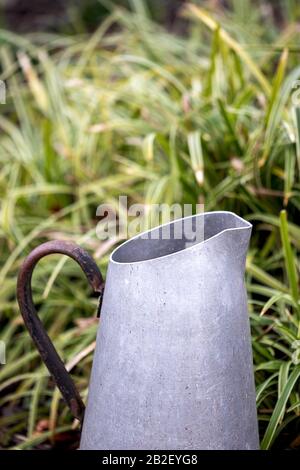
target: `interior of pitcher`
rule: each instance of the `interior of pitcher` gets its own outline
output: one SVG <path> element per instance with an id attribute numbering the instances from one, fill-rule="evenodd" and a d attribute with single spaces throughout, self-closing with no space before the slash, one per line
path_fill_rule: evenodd
<path id="1" fill-rule="evenodd" d="M 114 250 L 111 256 L 112 261 L 118 263 L 131 263 L 149 260 L 169 255 L 185 249 L 189 247 L 205 241 L 227 230 L 248 228 L 252 225 L 232 212 L 221 212 L 211 212 L 196 214 L 196 215 L 176 220 L 153 229 L 142 233 L 127 241 Z"/>

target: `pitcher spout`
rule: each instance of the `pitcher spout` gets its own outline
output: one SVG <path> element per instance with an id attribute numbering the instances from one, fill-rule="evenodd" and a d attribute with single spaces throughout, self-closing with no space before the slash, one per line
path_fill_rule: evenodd
<path id="1" fill-rule="evenodd" d="M 244 269 L 250 239 L 252 230 L 252 224 L 242 218 L 231 212 L 219 211 L 221 212 L 213 212 L 204 214 L 204 242 L 209 243 L 214 241 L 223 251 L 227 251 L 227 255 L 233 260 L 235 259 L 239 262 L 240 266 Z"/>

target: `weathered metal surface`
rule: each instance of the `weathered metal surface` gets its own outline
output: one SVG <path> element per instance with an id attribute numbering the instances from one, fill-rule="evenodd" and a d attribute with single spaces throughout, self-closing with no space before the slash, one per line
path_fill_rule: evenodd
<path id="1" fill-rule="evenodd" d="M 141 235 L 122 244 L 111 255 L 107 275 L 86 410 L 82 430 L 81 449 L 161 449 L 165 450 L 220 449 L 258 449 L 258 435 L 250 333 L 244 275 L 246 253 L 251 232 L 251 225 L 236 215 L 226 212 L 198 214 L 194 219 L 204 218 L 204 241 L 185 247 L 185 240 L 172 238 L 164 240 L 160 228 L 153 231 L 154 239 L 146 239 Z"/>
<path id="2" fill-rule="evenodd" d="M 22 315 L 26 326 L 42 358 L 54 379 L 70 409 L 74 417 L 82 421 L 85 407 L 72 379 L 56 351 L 37 314 L 32 300 L 31 281 L 34 268 L 39 260 L 48 255 L 57 253 L 69 256 L 79 264 L 84 272 L 94 292 L 98 293 L 102 297 L 104 286 L 104 282 L 101 274 L 95 262 L 91 256 L 76 244 L 62 241 L 51 241 L 43 244 L 33 250 L 25 260 L 19 273 L 17 285 L 17 297 L 20 309 Z"/>

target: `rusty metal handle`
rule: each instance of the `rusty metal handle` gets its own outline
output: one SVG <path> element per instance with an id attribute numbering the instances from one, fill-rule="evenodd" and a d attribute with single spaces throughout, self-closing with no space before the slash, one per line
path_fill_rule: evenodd
<path id="1" fill-rule="evenodd" d="M 84 250 L 76 244 L 62 241 L 49 241 L 39 246 L 32 251 L 25 260 L 19 272 L 17 286 L 17 297 L 21 313 L 27 328 L 44 362 L 55 381 L 70 409 L 74 417 L 82 421 L 84 413 L 85 407 L 72 379 L 55 349 L 38 316 L 35 309 L 32 298 L 31 281 L 33 271 L 38 261 L 46 255 L 58 253 L 69 256 L 77 262 L 84 272 L 94 292 L 99 293 L 101 300 L 104 289 L 104 282 L 101 274 L 93 258 Z"/>

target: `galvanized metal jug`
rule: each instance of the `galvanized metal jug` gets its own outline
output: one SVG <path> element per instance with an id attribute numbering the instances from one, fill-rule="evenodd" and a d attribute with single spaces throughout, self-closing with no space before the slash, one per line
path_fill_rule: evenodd
<path id="1" fill-rule="evenodd" d="M 84 406 L 73 382 L 57 354 L 34 309 L 30 285 L 33 268 L 39 259 L 50 253 L 61 253 L 69 255 L 80 264 L 94 290 L 102 296 L 104 291 L 100 322 L 90 384 L 88 402 L 83 421 L 81 449 L 160 449 L 164 450 L 211 449 L 258 449 L 258 435 L 250 334 L 244 278 L 245 261 L 252 225 L 231 212 L 212 212 L 181 219 L 130 239 L 115 250 L 110 258 L 105 286 L 100 272 L 91 257 L 78 246 L 63 242 L 48 242 L 35 249 L 25 261 L 19 275 L 17 296 L 24 320 L 41 355 L 75 416 L 82 419 Z M 180 238 L 175 233 L 189 221 L 196 229 L 199 222 L 204 231 L 204 239 L 187 240 L 185 235 Z M 165 236 L 166 228 L 170 236 Z"/>

